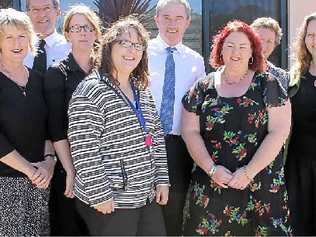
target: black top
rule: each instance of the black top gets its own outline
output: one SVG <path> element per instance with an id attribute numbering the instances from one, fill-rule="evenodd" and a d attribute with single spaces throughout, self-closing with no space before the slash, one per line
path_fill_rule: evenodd
<path id="1" fill-rule="evenodd" d="M 46 133 L 46 123 L 47 113 L 46 106 L 44 101 L 42 80 L 41 76 L 32 70 L 29 70 L 30 75 L 26 87 L 22 88 L 8 78 L 2 73 L 0 73 L 0 159 L 2 158 L 14 150 L 16 150 L 26 159 L 31 162 L 37 162 L 43 160 L 44 149 Z M 0 162 L 0 176 L 25 176 L 22 173 Z"/>
<path id="2" fill-rule="evenodd" d="M 292 108 L 292 119 L 293 117 L 292 132 L 288 152 L 288 156 L 295 156 L 306 159 L 316 159 L 316 145 L 316 96 L 316 76 L 311 75 L 308 71 L 301 80 L 299 89 L 295 95 L 291 98 Z"/>
<path id="3" fill-rule="evenodd" d="M 58 64 L 50 67 L 45 75 L 44 85 L 45 89 L 45 96 L 48 108 L 48 128 L 50 139 L 54 142 L 65 139 L 67 139 L 68 120 L 67 113 L 69 101 L 74 91 L 79 83 L 85 78 L 87 74 L 82 70 L 73 57 L 71 52 L 66 59 L 62 61 Z"/>

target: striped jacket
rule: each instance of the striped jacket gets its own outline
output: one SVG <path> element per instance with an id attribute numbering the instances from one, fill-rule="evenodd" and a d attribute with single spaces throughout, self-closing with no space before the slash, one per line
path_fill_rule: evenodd
<path id="1" fill-rule="evenodd" d="M 92 207 L 113 198 L 116 208 L 137 208 L 146 205 L 147 200 L 153 201 L 156 185 L 169 185 L 169 181 L 164 137 L 160 122 L 151 93 L 148 89 L 140 91 L 140 103 L 149 131 L 153 138 L 153 144 L 151 148 L 147 147 L 144 142 L 145 134 L 135 114 L 122 97 L 115 93 L 115 85 L 104 76 L 100 77 L 99 72 L 93 72 L 90 76 L 79 84 L 71 99 L 69 107 L 69 126 L 68 135 L 76 173 L 75 182 L 75 196 Z"/>

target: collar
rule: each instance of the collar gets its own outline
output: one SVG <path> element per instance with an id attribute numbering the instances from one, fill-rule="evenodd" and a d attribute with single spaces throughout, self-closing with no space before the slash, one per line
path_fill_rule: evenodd
<path id="1" fill-rule="evenodd" d="M 162 52 L 166 52 L 166 48 L 171 46 L 166 43 L 161 37 L 158 33 L 158 36 L 156 38 L 157 45 L 158 47 L 157 49 Z M 171 47 L 178 49 L 174 52 L 177 53 L 183 53 L 184 51 L 184 44 L 183 46 L 182 42 L 180 42 L 176 45 Z"/>
<path id="2" fill-rule="evenodd" d="M 51 48 L 52 47 L 53 47 L 60 37 L 60 36 L 56 30 L 53 33 L 45 38 L 44 39 L 46 43 L 47 46 Z"/>
<path id="3" fill-rule="evenodd" d="M 69 53 L 68 57 L 64 60 L 60 62 L 60 66 L 69 71 L 78 71 L 82 72 L 86 74 L 75 60 L 73 54 L 71 53 Z"/>

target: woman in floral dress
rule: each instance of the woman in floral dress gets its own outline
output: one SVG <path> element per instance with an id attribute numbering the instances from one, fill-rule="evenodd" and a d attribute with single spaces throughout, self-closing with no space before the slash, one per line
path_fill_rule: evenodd
<path id="1" fill-rule="evenodd" d="M 289 224 L 289 211 L 287 205 L 287 194 L 284 182 L 284 173 L 281 149 L 289 133 L 291 110 L 289 101 L 277 82 L 266 73 L 262 72 L 263 60 L 260 41 L 257 36 L 247 24 L 239 21 L 234 21 L 227 24 L 221 32 L 214 37 L 211 59 L 211 63 L 214 68 L 220 68 L 217 72 L 211 73 L 205 78 L 198 81 L 191 89 L 183 99 L 183 136 L 191 155 L 197 166 L 193 172 L 184 226 L 184 235 L 291 235 L 292 230 Z"/>

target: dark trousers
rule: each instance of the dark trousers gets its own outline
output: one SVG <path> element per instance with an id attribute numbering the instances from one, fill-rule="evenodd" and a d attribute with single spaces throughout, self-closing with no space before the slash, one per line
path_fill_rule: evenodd
<path id="1" fill-rule="evenodd" d="M 163 207 L 163 212 L 168 236 L 177 236 L 182 235 L 183 211 L 186 196 L 191 176 L 191 173 L 193 162 L 188 152 L 185 144 L 181 136 L 168 135 L 165 137 L 166 145 L 168 162 L 169 176 L 171 186 L 169 192 L 169 197 L 168 204 Z"/>
<path id="2" fill-rule="evenodd" d="M 57 163 L 51 185 L 50 200 L 49 206 L 50 216 L 51 231 L 51 235 L 56 236 L 79 236 L 88 234 L 87 228 L 83 220 L 80 216 L 76 210 L 75 203 L 74 199 L 70 199 L 64 196 L 66 175 L 65 171 L 61 167 L 60 163 Z"/>
<path id="3" fill-rule="evenodd" d="M 89 229 L 90 235 L 99 236 L 165 236 L 166 234 L 162 213 L 161 208 L 158 204 L 154 201 L 140 208 L 132 209 L 116 209 L 113 213 L 109 214 L 103 214 L 97 211 L 92 207 L 89 206 L 77 199 L 76 203 L 78 211 L 85 220 Z"/>
<path id="4" fill-rule="evenodd" d="M 287 187 L 289 196 L 289 206 L 291 213 L 291 222 L 293 229 L 294 235 L 301 236 L 315 236 L 316 234 L 316 166 L 316 160 L 313 160 L 313 158 L 305 156 L 298 154 L 295 155 L 289 154 L 286 165 L 285 175 L 287 183 Z"/>

